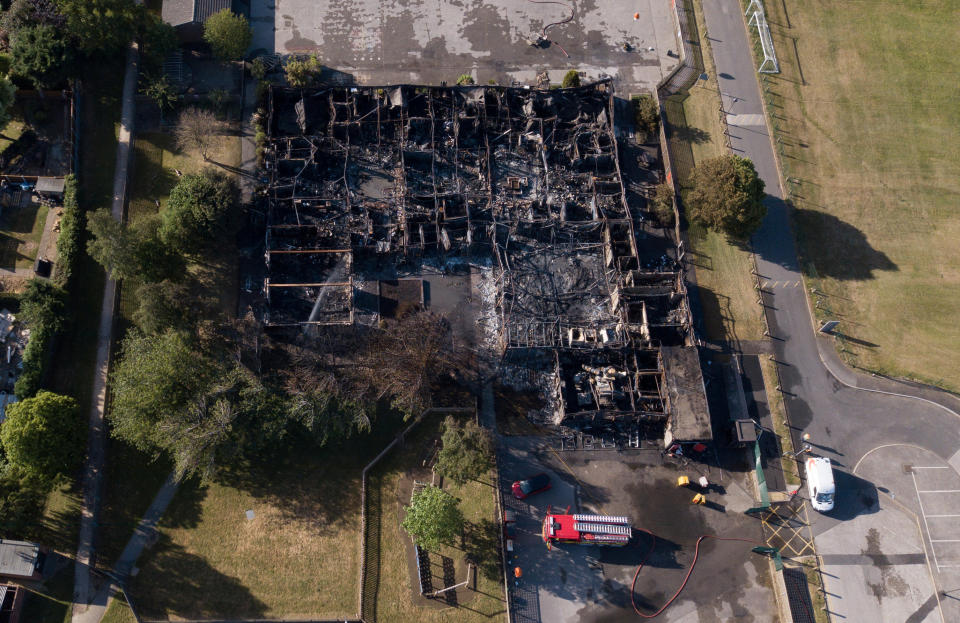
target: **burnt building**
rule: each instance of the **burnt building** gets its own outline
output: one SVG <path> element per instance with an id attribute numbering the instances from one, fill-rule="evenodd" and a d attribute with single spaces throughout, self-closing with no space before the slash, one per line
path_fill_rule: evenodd
<path id="1" fill-rule="evenodd" d="M 546 388 L 553 424 L 582 427 L 611 422 L 633 425 L 654 423 L 675 439 L 710 439 L 710 426 L 685 285 L 672 234 L 655 223 L 641 194 L 626 192 L 614 122 L 615 106 L 611 82 L 602 81 L 573 89 L 545 90 L 497 86 L 427 87 L 423 86 L 274 88 L 269 93 L 266 158 L 268 211 L 266 240 L 265 321 L 268 327 L 324 325 L 375 321 L 397 305 L 383 303 L 383 291 L 399 290 L 397 276 L 415 279 L 423 266 L 474 265 L 488 274 L 491 342 L 514 368 L 536 360 L 551 380 Z M 424 295 L 412 285 L 410 299 Z"/>

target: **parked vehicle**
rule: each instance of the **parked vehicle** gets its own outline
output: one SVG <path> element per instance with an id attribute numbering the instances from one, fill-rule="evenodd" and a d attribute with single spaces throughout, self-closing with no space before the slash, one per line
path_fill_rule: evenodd
<path id="1" fill-rule="evenodd" d="M 512 486 L 512 494 L 518 499 L 524 499 L 534 494 L 550 489 L 552 487 L 549 476 L 545 473 L 540 473 L 522 480 L 514 482 Z"/>
<path id="2" fill-rule="evenodd" d="M 808 491 L 813 508 L 820 512 L 828 512 L 833 509 L 836 490 L 830 459 L 822 457 L 810 457 L 805 460 L 805 467 Z"/>

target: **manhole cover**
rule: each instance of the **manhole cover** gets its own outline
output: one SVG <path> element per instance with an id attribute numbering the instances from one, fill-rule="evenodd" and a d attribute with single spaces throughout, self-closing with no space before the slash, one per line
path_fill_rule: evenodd
<path id="1" fill-rule="evenodd" d="M 902 467 L 903 471 L 905 474 L 909 474 L 913 473 L 913 468 L 912 464 L 903 464 Z"/>

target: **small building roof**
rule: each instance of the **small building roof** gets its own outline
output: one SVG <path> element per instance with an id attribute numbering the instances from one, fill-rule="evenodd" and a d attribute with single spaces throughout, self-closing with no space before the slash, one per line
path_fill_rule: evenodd
<path id="1" fill-rule="evenodd" d="M 232 9 L 232 0 L 164 0 L 161 13 L 163 21 L 175 26 L 192 23 L 204 23 L 212 15 L 224 9 Z"/>
<path id="2" fill-rule="evenodd" d="M 61 177 L 38 177 L 34 191 L 38 193 L 59 194 L 63 194 L 65 186 L 65 178 Z"/>
<path id="3" fill-rule="evenodd" d="M 37 567 L 40 551 L 39 545 L 29 542 L 0 539 L 0 576 L 12 576 L 28 578 L 34 575 Z"/>
<path id="4" fill-rule="evenodd" d="M 669 415 L 668 429 L 674 441 L 708 441 L 712 439 L 712 429 L 704 384 L 697 347 L 661 347 Z"/>

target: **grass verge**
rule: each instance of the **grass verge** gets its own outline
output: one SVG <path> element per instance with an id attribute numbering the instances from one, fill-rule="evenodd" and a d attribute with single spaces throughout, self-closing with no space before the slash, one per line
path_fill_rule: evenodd
<path id="1" fill-rule="evenodd" d="M 439 552 L 431 552 L 432 558 L 447 557 L 454 561 L 456 582 L 462 582 L 466 576 L 466 552 L 479 560 L 476 592 L 459 594 L 460 607 L 443 607 L 443 601 L 424 602 L 416 589 L 415 567 L 409 561 L 409 537 L 400 525 L 403 505 L 408 505 L 413 476 L 429 479 L 429 471 L 421 467 L 424 456 L 439 436 L 443 416 L 433 416 L 416 427 L 406 442 L 371 473 L 368 492 L 372 496 L 379 496 L 381 510 L 379 544 L 379 586 L 376 605 L 378 619 L 384 621 L 418 621 L 422 623 L 445 621 L 481 621 L 502 620 L 506 607 L 503 597 L 501 569 L 497 557 L 497 538 L 495 518 L 494 478 L 492 472 L 460 486 L 445 482 L 444 489 L 461 500 L 460 508 L 467 522 L 466 536 L 457 547 L 443 546 Z"/>
<path id="2" fill-rule="evenodd" d="M 0 218 L 0 268 L 11 270 L 17 268 L 32 268 L 39 250 L 39 245 L 49 211 L 49 207 L 32 200 L 29 204 L 23 207 L 4 207 Z"/>
<path id="3" fill-rule="evenodd" d="M 818 623 L 830 623 L 830 618 L 827 612 L 827 608 L 823 591 L 822 577 L 819 571 L 818 566 L 814 560 L 808 559 L 802 563 L 806 574 L 810 596 L 814 611 L 814 620 Z"/>
<path id="4" fill-rule="evenodd" d="M 960 58 L 940 52 L 960 46 L 954 7 L 949 2 L 931 5 L 879 0 L 867 12 L 833 4 L 786 0 L 765 3 L 782 74 L 767 76 L 762 82 L 769 118 L 779 141 L 780 163 L 794 207 L 797 235 L 805 278 L 822 293 L 818 316 L 840 319 L 841 353 L 849 364 L 881 373 L 912 378 L 960 391 L 960 325 L 953 320 L 960 314 L 960 223 L 955 209 L 960 201 L 960 109 L 955 104 L 954 76 L 960 71 Z"/>
<path id="5" fill-rule="evenodd" d="M 100 623 L 138 623 L 137 620 L 125 599 L 122 592 L 121 592 L 111 599 Z"/>
<path id="6" fill-rule="evenodd" d="M 691 223 L 688 232 L 693 260 L 695 264 L 698 293 L 703 313 L 703 333 L 708 340 L 733 342 L 762 339 L 763 327 L 752 283 L 750 253 L 744 246 L 729 239 L 724 235 Z M 701 1 L 695 0 L 692 4 L 698 31 L 689 35 L 702 59 L 706 80 L 699 80 L 684 94 L 672 97 L 665 107 L 669 124 L 673 129 L 671 143 L 672 153 L 678 153 L 677 180 L 682 196 L 689 187 L 689 175 L 698 162 L 728 153 L 717 78 L 709 45 L 700 45 L 707 41 Z"/>
<path id="7" fill-rule="evenodd" d="M 775 433 L 779 439 L 782 453 L 781 458 L 782 471 L 787 484 L 796 486 L 801 484 L 798 471 L 798 465 L 796 459 L 785 456 L 794 452 L 793 440 L 787 423 L 784 402 L 781 392 L 777 390 L 779 377 L 776 368 L 776 363 L 770 360 L 767 356 L 761 355 L 759 359 L 762 373 Z"/>

